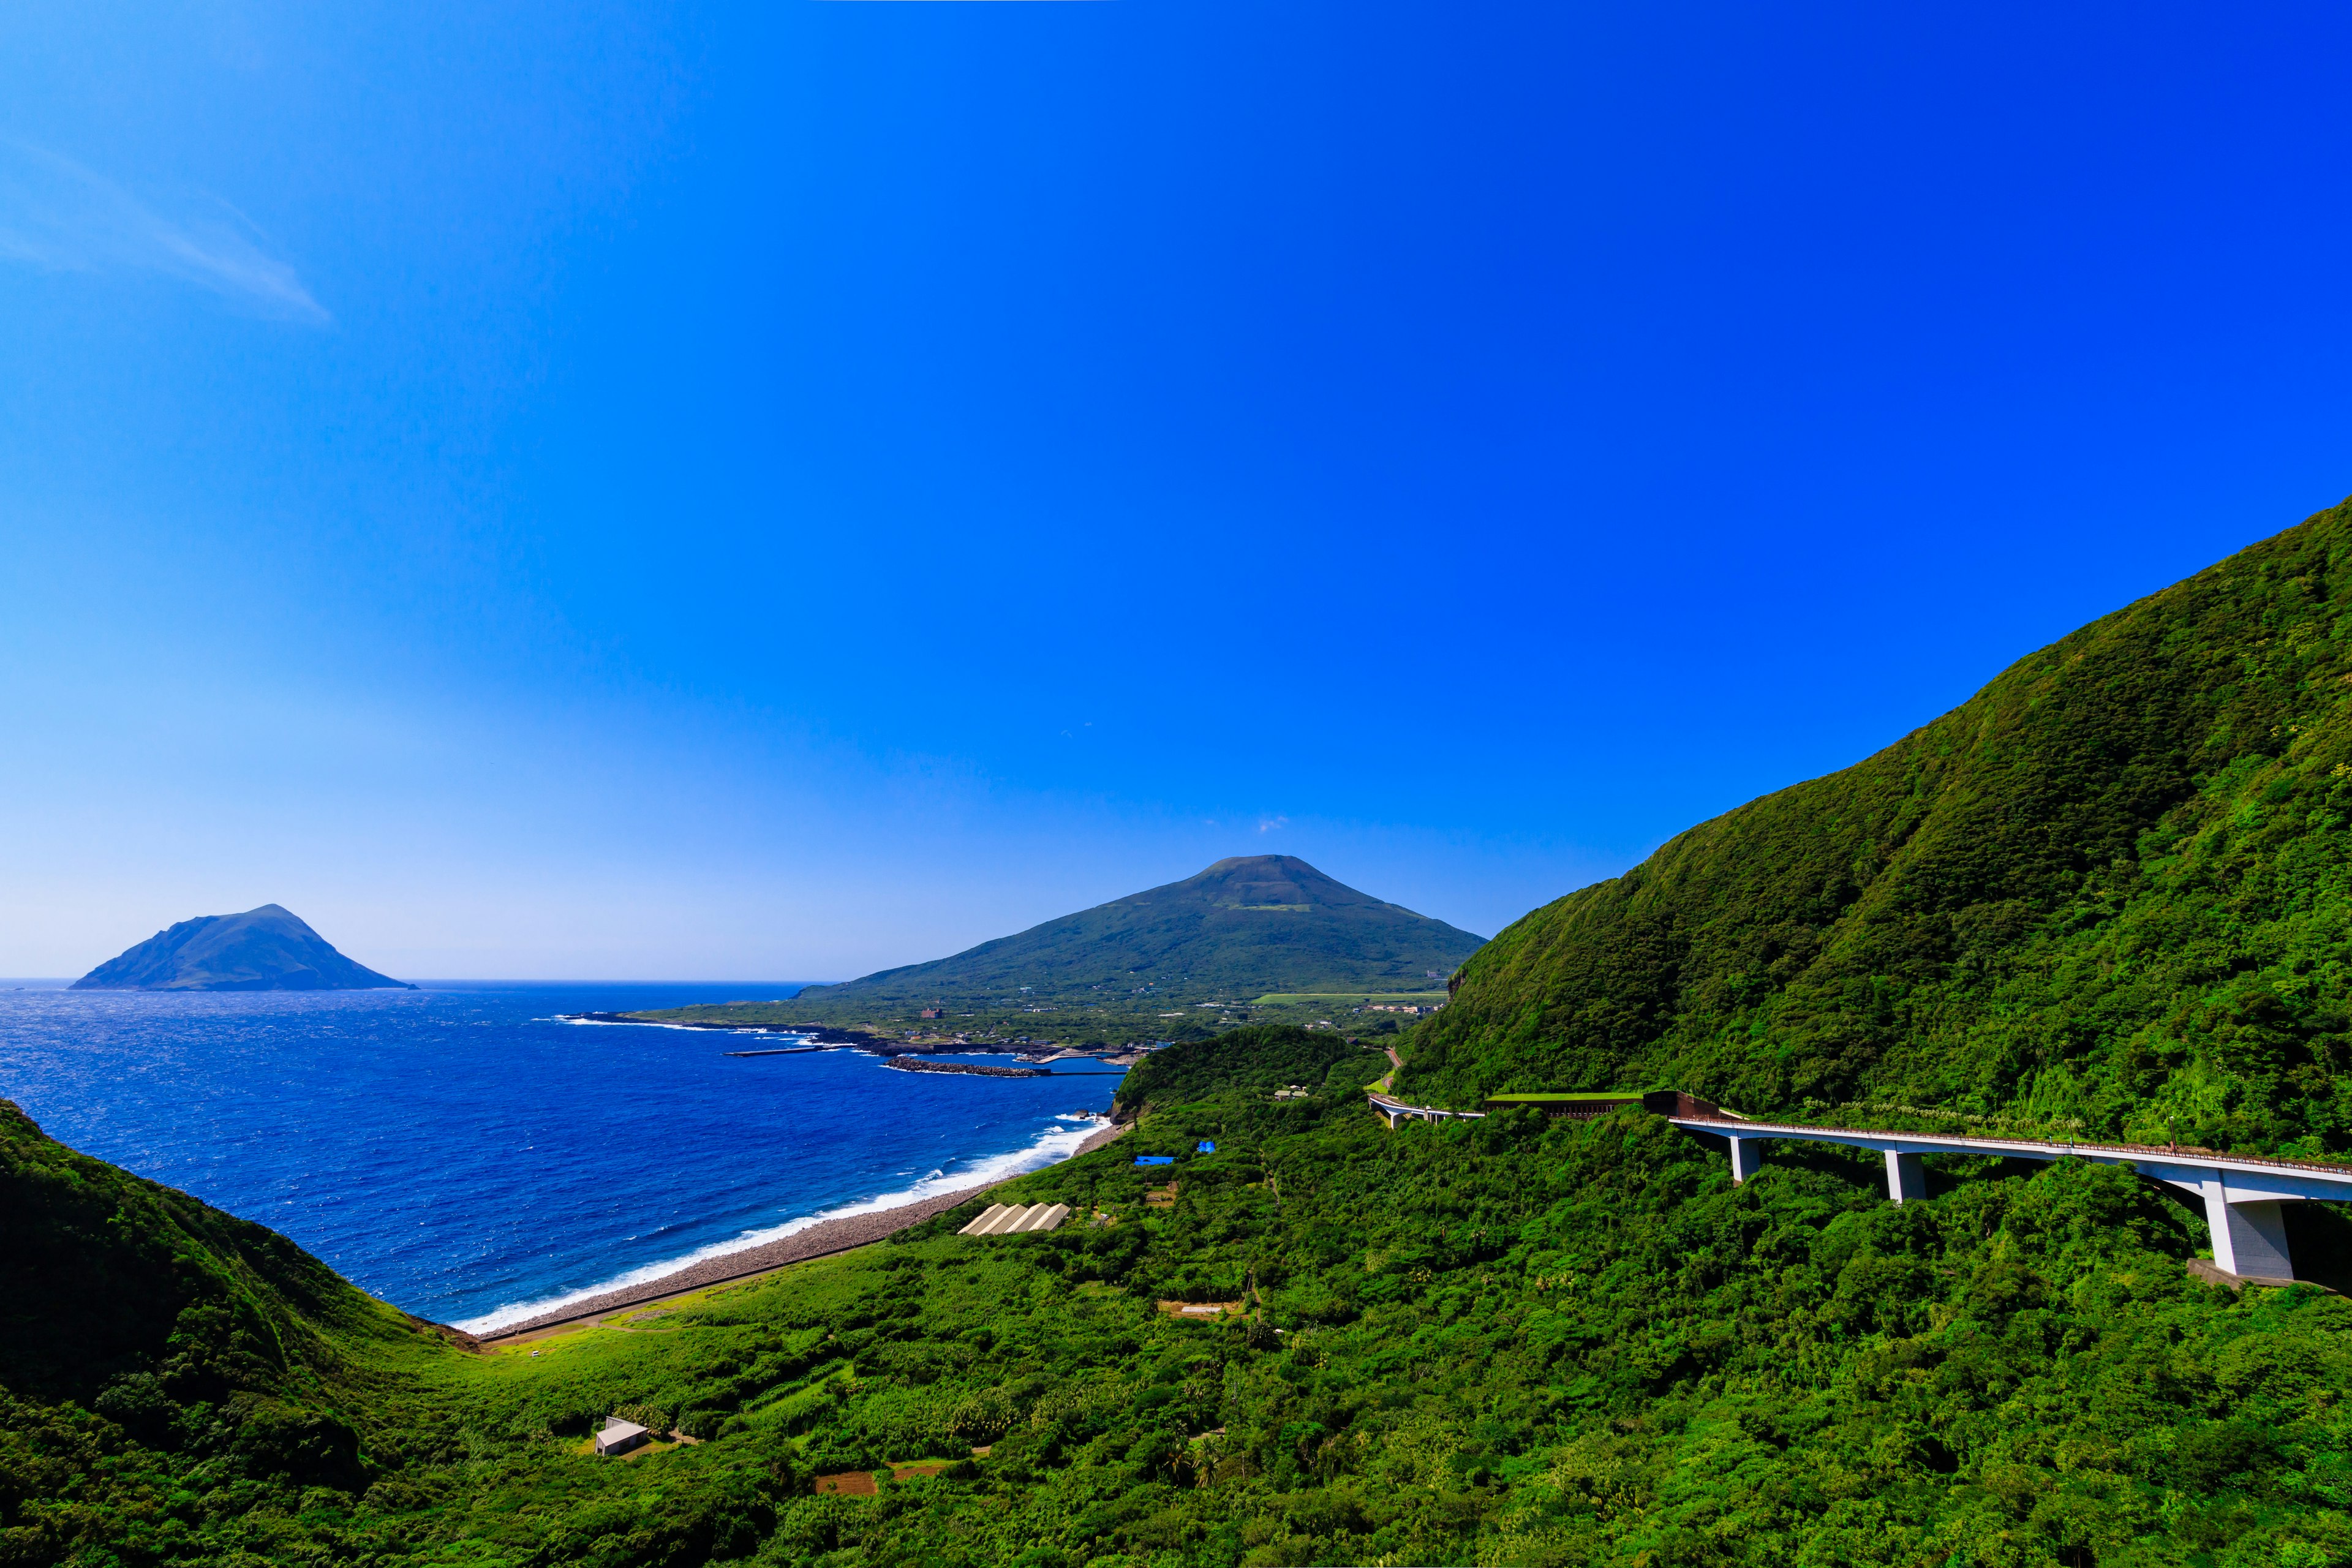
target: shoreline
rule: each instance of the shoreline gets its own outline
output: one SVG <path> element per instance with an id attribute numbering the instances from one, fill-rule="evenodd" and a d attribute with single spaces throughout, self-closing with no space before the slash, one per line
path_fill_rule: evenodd
<path id="1" fill-rule="evenodd" d="M 843 1047 L 886 1055 L 909 1050 L 906 1042 L 897 1042 L 859 1030 L 835 1028 L 812 1023 L 788 1026 L 695 1019 L 667 1019 L 643 1017 L 625 1012 L 593 1011 L 556 1015 L 560 1019 L 594 1024 L 794 1036 L 808 1039 L 816 1047 Z"/>
<path id="2" fill-rule="evenodd" d="M 824 1220 L 783 1238 L 706 1258 L 654 1279 L 604 1292 L 480 1333 L 452 1330 L 485 1348 L 686 1293 L 771 1273 L 785 1267 L 870 1246 L 1022 1176 L 1013 1176 L 887 1209 Z M 1089 1135 L 1068 1158 L 1076 1159 L 1107 1144 L 1129 1130 L 1129 1123 L 1114 1123 Z"/>
<path id="3" fill-rule="evenodd" d="M 1133 1046 L 1100 1052 L 1076 1050 L 1065 1046 L 1025 1047 L 1004 1041 L 911 1040 L 818 1024 L 780 1025 L 703 1019 L 653 1018 L 624 1012 L 587 1011 L 556 1016 L 566 1022 L 797 1037 L 812 1041 L 810 1046 L 763 1051 L 728 1052 L 731 1056 L 793 1054 L 814 1048 L 845 1048 L 889 1059 L 938 1055 L 1007 1055 L 1033 1064 L 1075 1057 L 1108 1064 L 1139 1049 Z M 1055 1055 L 1038 1056 L 1040 1049 L 1051 1049 Z"/>

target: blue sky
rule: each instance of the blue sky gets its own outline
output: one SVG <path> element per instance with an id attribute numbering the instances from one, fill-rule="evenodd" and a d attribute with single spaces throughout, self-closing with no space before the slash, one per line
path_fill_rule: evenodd
<path id="1" fill-rule="evenodd" d="M 1354 885 L 1485 933 L 1754 795 L 1844 765 L 1958 702 L 2013 658 L 2352 491 L 2347 19 L 2328 7 L 1193 4 L 133 5 L 35 3 L 0 14 L 0 973 L 73 974 L 184 916 L 281 900 L 362 961 L 403 974 L 822 978 L 919 960 L 1245 852 L 1295 852 Z"/>

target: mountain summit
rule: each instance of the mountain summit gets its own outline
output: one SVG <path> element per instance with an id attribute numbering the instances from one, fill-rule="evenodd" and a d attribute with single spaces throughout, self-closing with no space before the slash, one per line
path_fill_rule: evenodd
<path id="1" fill-rule="evenodd" d="M 237 914 L 200 917 L 179 922 L 98 967 L 74 984 L 73 989 L 121 989 L 232 991 L 415 988 L 358 964 L 338 952 L 302 920 L 274 902 Z"/>
<path id="2" fill-rule="evenodd" d="M 807 989 L 801 998 L 811 1001 L 884 1000 L 930 994 L 1003 995 L 1026 988 L 1040 995 L 1111 986 L 1129 991 L 1148 984 L 1193 993 L 1427 988 L 1480 946 L 1482 938 L 1345 886 L 1296 857 L 1275 855 L 1225 858 L 1190 878 L 1052 921 L 938 961 L 885 971 L 841 984 Z"/>

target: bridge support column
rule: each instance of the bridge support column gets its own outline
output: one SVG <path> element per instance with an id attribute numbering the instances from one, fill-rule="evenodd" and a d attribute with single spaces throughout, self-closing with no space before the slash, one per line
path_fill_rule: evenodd
<path id="1" fill-rule="evenodd" d="M 1924 1199 L 1927 1195 L 1921 1156 L 1887 1150 L 1885 1154 L 1890 1199 L 1898 1204 Z"/>
<path id="2" fill-rule="evenodd" d="M 1760 1141 L 1732 1136 L 1727 1138 L 1729 1146 L 1732 1173 L 1735 1183 L 1741 1184 L 1757 1174 L 1760 1167 Z"/>
<path id="3" fill-rule="evenodd" d="M 2212 1239 L 2215 1265 L 2222 1271 L 2242 1278 L 2266 1280 L 2293 1280 L 2294 1272 L 2284 1225 L 2281 1202 L 2228 1203 L 2223 1179 L 2218 1172 L 2205 1183 L 2206 1211 Z"/>

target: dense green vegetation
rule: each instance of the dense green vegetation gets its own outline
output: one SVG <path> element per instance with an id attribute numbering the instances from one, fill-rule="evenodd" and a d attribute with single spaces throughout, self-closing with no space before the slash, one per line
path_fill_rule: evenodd
<path id="1" fill-rule="evenodd" d="M 1399 1091 L 1463 1105 L 1496 1089 L 1679 1087 L 1754 1112 L 1915 1110 L 2082 1127 L 2111 1136 L 2310 1154 L 2352 1151 L 2352 1107 L 2336 1087 L 2352 1056 L 2352 504 L 2332 510 L 2020 660 L 1967 703 L 1855 766 L 1758 800 L 1683 834 L 1626 876 L 1582 889 L 1522 919 L 1469 959 L 1451 1007 L 1415 1031 Z"/>
<path id="2" fill-rule="evenodd" d="M 2352 1302 L 2311 1285 L 2232 1293 L 2192 1276 L 2202 1216 L 2124 1168 L 1935 1159 L 1926 1200 L 1889 1205 L 1874 1157 L 1784 1144 L 1737 1187 L 1719 1150 L 1633 1110 L 1576 1124 L 1529 1111 L 1386 1131 L 1358 1093 L 1388 1058 L 1340 1032 L 1257 1024 L 1155 1053 L 1119 1089 L 1126 1136 L 873 1247 L 589 1329 L 479 1354 L 359 1293 L 278 1237 L 55 1145 L 10 1107 L 0 1117 L 0 1563 L 367 1563 L 1248 1568 L 1296 1563 L 2193 1565 L 2352 1565 Z M 1752 1110 L 2075 1123 L 2133 1136 L 2325 1153 L 2352 1141 L 2333 1088 L 2350 1040 L 2344 831 L 2352 803 L 2352 618 L 2330 608 L 2352 522 L 2341 509 L 2068 637 L 1881 755 L 1694 828 L 1633 873 L 1536 912 L 1468 961 L 1454 1005 L 1406 1037 L 1402 1090 L 1463 1100 L 1493 1090 L 1682 1087 Z M 2352 1283 L 2347 1223 L 2317 1205 L 2294 1206 L 2293 1250 L 2306 1275 Z M 1046 1236 L 958 1237 L 983 1204 L 1054 1202 L 1075 1214 Z M 625 1461 L 589 1455 L 591 1423 L 614 1412 L 682 1436 Z"/>
<path id="3" fill-rule="evenodd" d="M 890 970 L 837 985 L 810 987 L 788 1002 L 684 1008 L 644 1016 L 662 1019 L 823 1025 L 895 1031 L 922 1023 L 920 1010 L 942 1004 L 950 1016 L 924 1029 L 1000 1039 L 1024 1037 L 1072 1044 L 1193 1037 L 1267 1016 L 1302 1024 L 1342 1005 L 1295 994 L 1415 990 L 1434 986 L 1480 944 L 1478 937 L 1348 888 L 1292 856 L 1257 856 L 1223 859 L 1193 877 L 1047 922 L 942 960 Z M 1263 1007 L 1251 1001 L 1267 993 L 1294 994 Z"/>
<path id="4" fill-rule="evenodd" d="M 532 1363 L 472 1356 L 440 1331 L 367 1297 L 278 1235 L 56 1144 L 9 1102 L 0 1100 L 0 1563 L 103 1565 L 377 1563 L 699 1563 L 773 1517 L 772 1501 L 804 1487 L 789 1444 L 695 1449 L 671 1458 L 667 1486 L 649 1488 L 627 1468 L 569 1462 L 591 1412 L 561 1407 L 509 1373 Z"/>
<path id="5" fill-rule="evenodd" d="M 1129 1073 L 1115 1096 L 1116 1113 L 1124 1120 L 1154 1107 L 1187 1102 L 1226 1090 L 1272 1091 L 1293 1087 L 1349 1090 L 1385 1074 L 1390 1061 L 1380 1050 L 1362 1047 L 1333 1032 L 1285 1026 L 1259 1026 L 1236 1029 L 1204 1040 L 1178 1043 L 1148 1057 Z"/>
<path id="6" fill-rule="evenodd" d="M 1354 1005 L 1285 1000 L 1196 1004 L 1154 992 L 1140 994 L 1103 993 L 1035 1004 L 1028 999 L 946 998 L 941 1017 L 923 1017 L 934 1002 L 854 1000 L 802 1005 L 791 1000 L 702 1005 L 630 1015 L 652 1022 L 696 1021 L 776 1028 L 813 1025 L 936 1048 L 963 1043 L 988 1049 L 1054 1045 L 1095 1049 L 1202 1039 L 1244 1025 L 1276 1022 L 1304 1026 L 1320 1022 L 1359 1034 L 1398 1024 L 1386 1015 L 1362 1016 Z"/>
<path id="7" fill-rule="evenodd" d="M 1321 1032 L 1269 1031 L 1171 1058 L 1135 1131 L 1099 1152 L 1027 1177 L 893 1241 L 596 1329 L 472 1355 L 359 1296 L 283 1241 L 50 1144 L 17 1117 L 0 1127 L 10 1311 L 0 1473 L 0 1562 L 92 1563 L 415 1562 L 471 1564 L 929 1563 L 1109 1568 L 1392 1563 L 2319 1564 L 2352 1560 L 2352 1304 L 2306 1286 L 2232 1295 L 2187 1274 L 2200 1221 L 2125 1171 L 2068 1163 L 2014 1173 L 1987 1162 L 1939 1165 L 1928 1201 L 1885 1205 L 1871 1162 L 1777 1147 L 1760 1176 L 1734 1187 L 1720 1152 L 1636 1111 L 1579 1125 L 1517 1115 L 1386 1131 L 1353 1094 L 1368 1057 Z M 966 1239 L 952 1234 L 986 1200 L 1071 1203 L 1074 1220 L 1048 1236 Z M 591 1421 L 612 1411 L 698 1438 L 615 1461 L 584 1452 Z M 1276 1100 L 1265 1084 L 1305 1070 L 1328 1057 L 1322 1093 Z M 820 1494 L 816 1477 L 877 1475 L 874 1497 Z M 1184 1302 L 1234 1304 L 1199 1321 L 1168 1310 Z M 1172 1205 L 1144 1197 L 1173 1174 Z"/>

